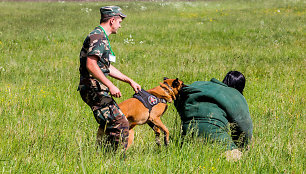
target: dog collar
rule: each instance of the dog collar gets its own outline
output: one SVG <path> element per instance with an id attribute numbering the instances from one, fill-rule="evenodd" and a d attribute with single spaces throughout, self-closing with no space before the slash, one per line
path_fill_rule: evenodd
<path id="1" fill-rule="evenodd" d="M 172 95 L 175 95 L 174 90 L 173 92 L 172 87 L 171 87 L 166 83 L 162 83 L 164 84 L 160 83 L 161 85 L 160 86 L 162 89 L 172 97 Z M 168 86 L 166 87 L 162 85 L 164 85 Z"/>
<path id="2" fill-rule="evenodd" d="M 159 98 L 160 102 L 163 103 L 167 104 L 167 100 L 162 98 Z"/>
<path id="3" fill-rule="evenodd" d="M 166 83 L 164 82 L 165 85 L 168 86 L 169 90 L 174 93 L 174 90 L 173 92 L 172 87 L 169 86 L 168 83 Z"/>

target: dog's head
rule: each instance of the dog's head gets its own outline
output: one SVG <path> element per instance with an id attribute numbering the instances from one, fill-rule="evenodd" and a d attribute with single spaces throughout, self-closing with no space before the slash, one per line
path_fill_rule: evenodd
<path id="1" fill-rule="evenodd" d="M 182 87 L 187 86 L 185 85 L 184 85 L 183 81 L 179 80 L 178 78 L 174 79 L 170 79 L 166 77 L 164 77 L 164 79 L 162 87 L 166 88 L 169 92 L 170 93 L 174 93 L 170 96 L 172 96 L 173 100 L 176 100 L 176 96 L 177 96 Z"/>

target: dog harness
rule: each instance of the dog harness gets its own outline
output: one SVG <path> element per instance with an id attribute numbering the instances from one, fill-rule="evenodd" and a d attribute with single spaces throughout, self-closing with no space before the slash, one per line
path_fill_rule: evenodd
<path id="1" fill-rule="evenodd" d="M 162 99 L 155 96 L 149 93 L 143 89 L 140 90 L 142 91 L 138 91 L 140 92 L 134 94 L 133 97 L 137 99 L 143 103 L 145 107 L 149 109 L 149 112 L 151 112 L 152 108 L 159 103 L 165 103 L 166 105 L 167 101 L 164 99 Z"/>

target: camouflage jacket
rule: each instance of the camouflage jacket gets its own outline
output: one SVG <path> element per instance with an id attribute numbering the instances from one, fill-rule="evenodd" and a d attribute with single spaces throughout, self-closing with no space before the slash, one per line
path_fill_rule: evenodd
<path id="1" fill-rule="evenodd" d="M 101 70 L 104 74 L 106 76 L 108 76 L 110 63 L 109 58 L 110 50 L 109 43 L 103 31 L 100 27 L 96 27 L 86 38 L 83 43 L 83 46 L 80 52 L 80 66 L 79 70 L 80 74 L 80 79 L 79 90 L 86 88 L 86 89 L 90 88 L 94 88 L 98 87 L 98 89 L 106 91 L 108 91 L 108 88 L 103 84 L 97 81 L 88 71 L 86 67 L 87 57 L 90 56 L 94 55 L 98 57 L 98 61 L 97 63 Z"/>

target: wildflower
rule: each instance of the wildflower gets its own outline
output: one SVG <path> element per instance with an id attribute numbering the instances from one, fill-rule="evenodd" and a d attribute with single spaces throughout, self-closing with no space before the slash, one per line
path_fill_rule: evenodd
<path id="1" fill-rule="evenodd" d="M 130 36 L 131 37 L 124 39 L 124 43 L 130 44 L 128 43 L 135 44 L 134 39 L 133 40 L 131 33 Z"/>
<path id="2" fill-rule="evenodd" d="M 169 3 L 160 3 L 159 5 L 163 7 L 169 5 Z M 177 6 L 179 4 L 174 4 Z"/>
<path id="3" fill-rule="evenodd" d="M 144 6 L 143 6 L 142 5 L 140 9 L 143 11 L 144 11 L 148 8 Z"/>
<path id="4" fill-rule="evenodd" d="M 91 12 L 93 10 L 89 8 L 82 8 L 81 10 L 86 12 L 87 13 Z"/>
<path id="5" fill-rule="evenodd" d="M 261 27 L 262 26 L 264 25 L 264 21 L 262 19 L 260 22 Z"/>

